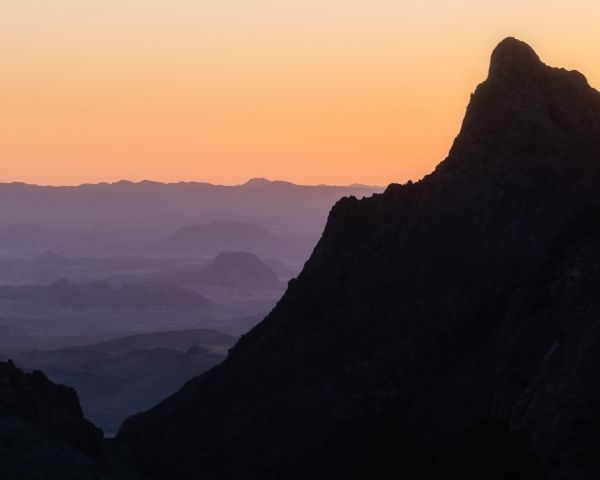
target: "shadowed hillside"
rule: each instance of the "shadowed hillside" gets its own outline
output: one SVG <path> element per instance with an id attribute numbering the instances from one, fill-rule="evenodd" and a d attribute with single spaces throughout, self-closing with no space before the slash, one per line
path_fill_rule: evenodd
<path id="1" fill-rule="evenodd" d="M 88 480 L 114 480 L 139 478 L 111 461 L 104 451 L 102 432 L 84 419 L 76 392 L 71 388 L 54 384 L 39 370 L 27 375 L 10 362 L 0 362 L 0 474 L 3 479 L 14 480 L 26 479 L 31 480 L 59 479 Z"/>
<path id="2" fill-rule="evenodd" d="M 460 132 L 445 160 L 428 176 L 415 184 L 390 185 L 383 194 L 364 199 L 344 198 L 333 207 L 322 237 L 304 269 L 269 316 L 235 345 L 226 362 L 188 383 L 182 390 L 150 411 L 130 418 L 121 429 L 118 440 L 129 448 L 137 465 L 159 478 L 172 474 L 180 478 L 330 479 L 335 478 L 486 479 L 597 478 L 600 474 L 598 459 L 600 404 L 597 379 L 600 374 L 600 234 L 597 212 L 600 205 L 600 96 L 579 73 L 545 66 L 528 45 L 508 37 L 493 51 L 488 77 L 473 94 Z"/>

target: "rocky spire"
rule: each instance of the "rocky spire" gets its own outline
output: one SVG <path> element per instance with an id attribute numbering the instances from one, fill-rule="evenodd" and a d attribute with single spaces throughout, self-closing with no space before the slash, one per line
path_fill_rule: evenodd
<path id="1" fill-rule="evenodd" d="M 499 43 L 492 53 L 489 70 L 489 78 L 498 78 L 515 77 L 520 79 L 535 78 L 539 77 L 545 65 L 541 61 L 539 57 L 536 53 L 528 44 L 513 37 L 507 37 Z"/>

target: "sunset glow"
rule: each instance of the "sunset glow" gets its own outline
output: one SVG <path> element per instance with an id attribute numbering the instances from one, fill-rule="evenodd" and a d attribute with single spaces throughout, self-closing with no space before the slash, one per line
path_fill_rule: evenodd
<path id="1" fill-rule="evenodd" d="M 459 128 L 470 93 L 486 75 L 490 51 L 503 36 L 516 36 L 531 44 L 545 63 L 581 70 L 593 86 L 600 87 L 600 3 L 588 1 L 501 1 L 300 0 L 174 0 L 169 2 L 150 0 L 2 0 L 0 7 L 0 153 L 2 182 L 19 181 L 42 184 L 77 184 L 85 182 L 150 179 L 164 181 L 194 180 L 235 185 L 257 176 L 303 183 L 347 184 L 357 182 L 381 185 L 423 177 L 445 156 Z"/>

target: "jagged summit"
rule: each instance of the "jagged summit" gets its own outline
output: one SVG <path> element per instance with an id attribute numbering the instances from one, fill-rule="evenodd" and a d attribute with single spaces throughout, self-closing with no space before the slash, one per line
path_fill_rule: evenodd
<path id="1" fill-rule="evenodd" d="M 53 383 L 40 371 L 25 373 L 10 360 L 0 363 L 0 476 L 4 479 L 26 479 L 38 480 L 52 478 L 68 479 L 117 478 L 103 474 L 95 464 L 102 457 L 102 432 L 84 418 L 76 392 L 72 388 Z"/>
<path id="2" fill-rule="evenodd" d="M 507 37 L 499 43 L 493 51 L 491 58 L 489 70 L 489 76 L 494 77 L 511 76 L 523 78 L 531 78 L 537 76 L 544 65 L 534 50 L 526 43 L 513 37 Z"/>
<path id="3" fill-rule="evenodd" d="M 500 42 L 491 55 L 488 78 L 478 86 L 471 97 L 462 126 L 446 161 L 442 162 L 437 170 L 471 168 L 475 165 L 489 162 L 491 155 L 501 157 L 495 159 L 495 164 L 507 166 L 523 162 L 525 158 L 542 157 L 553 159 L 570 156 L 585 144 L 587 149 L 591 143 L 600 144 L 600 93 L 591 87 L 581 73 L 548 66 L 541 61 L 533 49 L 522 41 L 509 37 Z"/>
<path id="4" fill-rule="evenodd" d="M 513 37 L 506 37 L 494 49 L 491 55 L 489 68 L 488 79 L 512 79 L 527 83 L 535 84 L 539 87 L 543 87 L 545 82 L 562 81 L 562 83 L 570 84 L 574 88 L 590 87 L 584 75 L 576 70 L 567 70 L 563 68 L 556 68 L 549 66 L 543 62 L 533 48 L 525 42 Z"/>

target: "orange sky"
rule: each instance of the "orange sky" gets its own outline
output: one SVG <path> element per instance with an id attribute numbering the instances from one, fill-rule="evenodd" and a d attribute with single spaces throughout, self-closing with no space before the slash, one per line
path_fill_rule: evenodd
<path id="1" fill-rule="evenodd" d="M 600 1 L 457 0 L 121 0 L 1 0 L 0 5 L 0 181 L 23 181 L 42 184 L 75 184 L 86 182 L 151 179 L 165 181 L 194 180 L 233 184 L 258 176 L 304 183 L 385 183 L 420 178 L 445 156 L 458 130 L 471 90 L 485 78 L 490 51 L 503 36 L 514 35 L 530 43 L 547 63 L 583 71 L 592 85 L 600 87 Z"/>

